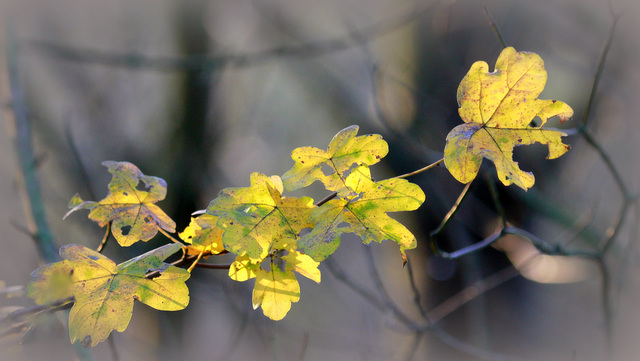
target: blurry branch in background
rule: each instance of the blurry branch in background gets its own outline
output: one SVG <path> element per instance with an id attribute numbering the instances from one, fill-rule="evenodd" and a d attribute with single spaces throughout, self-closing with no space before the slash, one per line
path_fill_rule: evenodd
<path id="1" fill-rule="evenodd" d="M 420 296 L 410 271 L 409 278 L 415 294 L 414 300 L 422 315 L 424 321 L 420 322 L 415 321 L 404 313 L 394 302 L 384 288 L 380 276 L 375 267 L 369 245 L 364 247 L 370 272 L 375 288 L 378 292 L 371 291 L 355 280 L 340 268 L 337 262 L 330 258 L 323 262 L 335 278 L 357 293 L 367 302 L 384 315 L 390 315 L 414 336 L 408 353 L 404 359 L 410 360 L 419 342 L 426 333 L 430 333 L 444 343 L 450 346 L 458 351 L 483 360 L 490 360 L 515 361 L 524 359 L 517 357 L 498 353 L 467 343 L 453 336 L 436 325 L 436 323 L 446 316 L 482 294 L 521 274 L 510 267 L 476 283 L 435 308 L 429 312 L 425 312 L 420 303 Z M 409 262 L 406 267 L 411 267 Z"/>
<path id="2" fill-rule="evenodd" d="M 25 215 L 31 236 L 35 242 L 36 247 L 40 256 L 44 262 L 51 263 L 59 260 L 58 250 L 52 233 L 47 221 L 43 199 L 36 170 L 36 160 L 33 152 L 29 113 L 20 82 L 18 62 L 18 51 L 10 24 L 5 23 L 4 34 L 1 35 L 4 42 L 4 59 L 0 60 L 0 95 L 3 101 L 9 104 L 4 113 L 9 131 L 13 136 L 24 188 L 24 199 Z M 78 342 L 74 346 L 76 354 L 80 360 L 93 360 L 93 355 L 90 350 L 81 347 Z"/>
<path id="3" fill-rule="evenodd" d="M 99 64 L 109 66 L 161 71 L 213 71 L 225 66 L 248 67 L 278 58 L 287 57 L 316 57 L 344 50 L 368 42 L 385 35 L 424 16 L 431 7 L 411 11 L 405 14 L 390 19 L 386 19 L 358 31 L 328 40 L 314 41 L 296 45 L 281 46 L 270 49 L 242 54 L 230 54 L 209 56 L 197 55 L 178 57 L 152 57 L 136 53 L 127 53 L 109 52 L 65 46 L 42 41 L 31 41 L 20 44 L 27 50 L 36 50 L 46 55 L 76 62 Z"/>
<path id="4" fill-rule="evenodd" d="M 9 131 L 12 136 L 17 155 L 21 173 L 20 176 L 24 194 L 25 217 L 30 235 L 35 242 L 38 252 L 44 261 L 48 263 L 59 260 L 57 247 L 47 221 L 36 169 L 36 161 L 32 146 L 32 138 L 30 124 L 30 117 L 20 84 L 17 47 L 11 33 L 11 29 L 5 24 L 4 43 L 4 53 L 5 57 L 1 60 L 0 89 L 2 101 L 10 106 L 5 108 L 4 115 Z"/>

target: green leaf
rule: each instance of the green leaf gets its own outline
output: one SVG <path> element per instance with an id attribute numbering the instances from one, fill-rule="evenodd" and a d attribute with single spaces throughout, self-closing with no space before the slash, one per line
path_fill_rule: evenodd
<path id="1" fill-rule="evenodd" d="M 224 230 L 222 238 L 225 249 L 239 256 L 246 255 L 254 262 L 262 261 L 272 248 L 281 249 L 288 244 L 295 244 L 302 229 L 310 226 L 308 219 L 310 212 L 314 207 L 312 199 L 307 197 L 299 198 L 282 197 L 282 183 L 279 176 L 268 177 L 260 173 L 252 173 L 251 178 L 251 186 L 246 188 L 228 188 L 221 191 L 218 197 L 211 202 L 206 210 L 208 214 L 219 217 L 218 226 Z"/>
<path id="2" fill-rule="evenodd" d="M 70 203 L 71 210 L 65 214 L 64 219 L 70 214 L 80 209 L 90 209 L 89 218 L 103 227 L 112 221 L 112 234 L 121 246 L 129 246 L 139 241 L 145 242 L 156 236 L 159 227 L 169 232 L 175 232 L 175 222 L 164 213 L 155 203 L 165 198 L 167 185 L 163 179 L 151 176 L 146 176 L 133 164 L 126 162 L 106 161 L 102 163 L 113 176 L 109 186 L 109 193 L 106 198 L 98 202 L 88 201 L 82 201 L 78 195 L 74 196 Z"/>
<path id="3" fill-rule="evenodd" d="M 295 149 L 291 156 L 295 163 L 293 167 L 281 177 L 287 190 L 294 190 L 307 186 L 319 179 L 325 186 L 327 190 L 336 191 L 344 187 L 348 171 L 359 165 L 372 165 L 380 161 L 388 152 L 388 145 L 378 134 L 355 136 L 360 128 L 354 125 L 342 130 L 333 137 L 326 151 L 313 147 L 303 147 Z"/>
<path id="4" fill-rule="evenodd" d="M 311 232 L 302 236 L 298 242 L 298 248 L 317 261 L 322 261 L 332 254 L 338 247 L 343 233 L 353 233 L 361 237 L 363 243 L 368 244 L 374 241 L 380 243 L 384 240 L 391 240 L 397 243 L 404 258 L 406 249 L 412 249 L 416 247 L 416 238 L 409 230 L 400 223 L 388 216 L 386 212 L 409 211 L 417 209 L 425 200 L 425 195 L 420 187 L 403 179 L 393 178 L 377 182 L 372 181 L 368 167 L 364 166 L 353 171 L 346 179 L 347 189 L 338 194 L 345 194 L 344 198 L 333 199 L 311 212 L 311 220 L 316 224 Z"/>
<path id="5" fill-rule="evenodd" d="M 33 298 L 39 304 L 48 303 L 55 297 L 74 297 L 74 304 L 69 313 L 69 333 L 72 344 L 78 341 L 85 347 L 92 347 L 105 340 L 113 330 L 121 332 L 125 330 L 131 320 L 134 298 L 156 309 L 169 311 L 185 309 L 189 302 L 189 293 L 185 282 L 190 276 L 186 270 L 172 266 L 162 261 L 182 248 L 181 244 L 168 244 L 118 265 L 103 255 L 80 245 L 69 245 L 62 247 L 60 251 L 63 261 L 43 266 L 32 273 L 34 279 L 27 288 L 27 295 Z M 46 295 L 61 283 L 65 286 L 63 292 Z M 159 271 L 160 275 L 156 277 L 146 277 L 151 271 Z M 64 281 L 60 281 L 63 275 L 67 277 Z"/>
<path id="6" fill-rule="evenodd" d="M 562 122 L 573 116 L 573 110 L 562 101 L 537 99 L 546 84 L 547 76 L 543 61 L 537 54 L 526 52 L 517 52 L 510 47 L 503 50 L 496 63 L 495 72 L 489 72 L 488 64 L 482 61 L 474 63 L 459 85 L 457 97 L 459 106 L 459 114 L 465 123 L 454 128 L 447 136 L 444 153 L 446 166 L 454 177 L 462 183 L 468 183 L 476 177 L 484 157 L 489 159 L 495 164 L 499 179 L 505 185 L 514 184 L 526 190 L 536 182 L 533 174 L 521 170 L 513 159 L 513 150 L 515 146 L 541 143 L 549 147 L 548 159 L 554 159 L 564 154 L 570 147 L 562 142 L 563 132 L 542 128 L 549 118 L 557 115 Z M 537 116 L 541 121 L 539 126 L 529 126 Z"/>

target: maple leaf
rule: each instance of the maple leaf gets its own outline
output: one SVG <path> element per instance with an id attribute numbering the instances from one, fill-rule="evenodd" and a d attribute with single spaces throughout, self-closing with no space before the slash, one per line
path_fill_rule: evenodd
<path id="1" fill-rule="evenodd" d="M 283 186 L 280 177 L 276 176 L 269 177 L 260 173 L 252 173 L 251 178 L 251 186 L 246 188 L 227 188 L 222 190 L 217 198 L 210 202 L 206 212 L 219 218 L 217 225 L 224 230 L 222 238 L 225 249 L 237 255 L 248 255 L 252 261 L 261 261 L 266 257 L 272 247 L 283 248 L 286 244 L 295 243 L 301 230 L 309 226 L 308 218 L 310 211 L 314 208 L 313 199 L 306 197 L 299 198 L 289 197 L 282 197 Z M 274 247 L 275 242 L 280 243 Z"/>
<path id="2" fill-rule="evenodd" d="M 80 209 L 90 209 L 89 218 L 103 227 L 112 221 L 111 231 L 114 237 L 121 246 L 129 246 L 139 241 L 146 242 L 156 235 L 159 227 L 169 232 L 175 232 L 175 222 L 153 203 L 165 199 L 167 185 L 163 179 L 156 177 L 143 175 L 139 169 L 133 164 L 125 162 L 106 161 L 102 163 L 113 176 L 109 184 L 109 193 L 106 198 L 98 202 L 84 201 L 76 194 L 70 202 L 71 209 L 63 218 Z"/>
<path id="3" fill-rule="evenodd" d="M 52 296 L 65 298 L 74 297 L 74 304 L 69 313 L 69 333 L 72 344 L 78 341 L 85 347 L 92 347 L 105 340 L 113 330 L 121 332 L 125 330 L 131 320 L 134 298 L 156 309 L 169 311 L 184 309 L 189 302 L 189 293 L 185 282 L 190 276 L 186 270 L 172 266 L 162 261 L 182 248 L 181 244 L 169 244 L 117 265 L 107 257 L 83 246 L 73 244 L 62 247 L 60 251 L 63 261 L 43 266 L 32 273 L 34 280 L 27 286 L 27 296 L 32 298 L 39 304 L 47 303 L 52 300 Z M 63 290 L 52 295 L 47 293 L 60 284 L 64 285 Z M 152 271 L 160 271 L 160 276 L 149 278 L 145 277 Z M 67 276 L 67 280 L 61 281 L 63 275 Z"/>
<path id="4" fill-rule="evenodd" d="M 372 181 L 368 166 L 362 166 L 352 172 L 346 179 L 347 188 L 338 193 L 341 198 L 331 200 L 311 212 L 311 220 L 316 224 L 312 231 L 302 236 L 298 242 L 298 248 L 317 261 L 323 261 L 338 248 L 342 233 L 354 233 L 362 239 L 363 243 L 368 244 L 374 241 L 380 243 L 384 240 L 391 240 L 399 244 L 403 258 L 405 258 L 405 250 L 416 248 L 416 238 L 409 230 L 400 223 L 388 216 L 386 212 L 409 211 L 417 209 L 425 200 L 425 195 L 419 186 L 404 179 L 394 178 L 384 180 L 377 182 Z"/>
<path id="5" fill-rule="evenodd" d="M 195 218 L 192 217 L 190 224 L 178 236 L 186 243 L 190 245 L 186 247 L 187 255 L 195 255 L 202 254 L 205 258 L 209 255 L 218 254 L 224 251 L 224 247 L 222 241 L 222 237 L 224 230 L 217 226 L 218 217 L 207 214 L 203 214 Z"/>
<path id="6" fill-rule="evenodd" d="M 303 147 L 297 148 L 292 152 L 291 156 L 295 163 L 293 167 L 281 177 L 287 190 L 293 190 L 305 187 L 317 180 L 322 182 L 327 190 L 334 191 L 343 188 L 348 171 L 356 166 L 365 165 L 372 165 L 380 161 L 388 152 L 388 145 L 380 135 L 375 134 L 356 136 L 360 127 L 353 125 L 342 130 L 333 137 L 326 151 L 313 147 Z"/>
<path id="7" fill-rule="evenodd" d="M 263 314 L 273 320 L 282 320 L 291 308 L 291 304 L 300 301 L 300 286 L 295 276 L 294 271 L 318 283 L 321 281 L 321 275 L 318 269 L 319 262 L 315 261 L 310 257 L 295 250 L 289 250 L 274 250 L 271 254 L 267 269 L 263 269 L 260 263 L 253 262 L 246 256 L 238 256 L 229 271 L 229 276 L 236 281 L 244 281 L 255 278 L 255 284 L 252 297 L 254 310 L 262 306 Z"/>
<path id="8" fill-rule="evenodd" d="M 565 102 L 553 100 L 541 100 L 537 98 L 544 88 L 547 76 L 543 61 L 537 54 L 528 52 L 517 52 L 512 47 L 504 49 L 497 60 L 494 72 L 490 73 L 487 63 L 480 61 L 474 63 L 469 71 L 460 83 L 457 94 L 460 115 L 465 123 L 454 128 L 447 136 L 444 153 L 445 165 L 456 179 L 463 183 L 468 183 L 476 177 L 483 158 L 488 158 L 495 164 L 498 176 L 504 185 L 514 184 L 526 190 L 534 185 L 535 179 L 531 173 L 522 171 L 513 160 L 513 150 L 515 146 L 541 143 L 548 146 L 549 152 L 547 159 L 554 159 L 565 153 L 569 148 L 560 138 L 567 135 L 560 131 L 542 128 L 549 118 L 557 115 L 562 122 L 572 117 L 573 111 Z M 529 126 L 536 116 L 542 121 L 539 126 Z"/>

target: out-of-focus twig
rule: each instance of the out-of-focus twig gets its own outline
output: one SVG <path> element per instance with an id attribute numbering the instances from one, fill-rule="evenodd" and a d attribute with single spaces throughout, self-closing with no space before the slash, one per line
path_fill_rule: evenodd
<path id="1" fill-rule="evenodd" d="M 3 61 L 0 77 L 1 84 L 0 89 L 2 101 L 11 105 L 5 108 L 5 116 L 8 121 L 8 126 L 13 127 L 14 140 L 13 140 L 17 155 L 26 197 L 25 212 L 31 235 L 34 240 L 39 254 L 45 262 L 54 262 L 59 260 L 57 248 L 45 214 L 45 209 L 37 174 L 36 161 L 32 146 L 32 137 L 29 113 L 21 86 L 19 74 L 17 46 L 10 27 L 6 25 L 4 36 L 5 46 L 5 57 Z"/>

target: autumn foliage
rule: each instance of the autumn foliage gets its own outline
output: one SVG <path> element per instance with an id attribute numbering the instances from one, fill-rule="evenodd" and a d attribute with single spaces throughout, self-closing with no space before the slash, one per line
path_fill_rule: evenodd
<path id="1" fill-rule="evenodd" d="M 113 330 L 122 331 L 128 326 L 135 299 L 159 310 L 181 310 L 189 304 L 189 294 L 186 282 L 198 261 L 218 254 L 231 253 L 236 257 L 228 272 L 231 279 L 241 282 L 255 280 L 251 304 L 273 320 L 285 318 L 293 303 L 299 301 L 301 292 L 297 277 L 302 276 L 319 283 L 322 279 L 318 265 L 337 250 L 344 234 L 355 234 L 366 244 L 388 240 L 397 243 L 399 250 L 399 268 L 406 259 L 405 252 L 415 248 L 419 241 L 409 229 L 388 214 L 416 210 L 425 202 L 425 191 L 402 176 L 377 181 L 372 179 L 370 168 L 387 155 L 389 147 L 380 135 L 357 135 L 359 126 L 350 126 L 337 133 L 325 150 L 312 147 L 297 148 L 292 153 L 293 167 L 281 176 L 252 173 L 249 187 L 225 188 L 204 210 L 195 212 L 190 224 L 174 238 L 176 224 L 155 204 L 165 198 L 167 186 L 163 179 L 145 175 L 130 162 L 103 162 L 112 176 L 107 197 L 100 201 L 84 201 L 77 195 L 73 197 L 68 214 L 84 209 L 89 210 L 89 218 L 109 230 L 120 246 L 126 247 L 138 242 L 146 242 L 161 232 L 173 242 L 118 265 L 100 253 L 79 245 L 67 245 L 60 250 L 63 261 L 43 266 L 34 272 L 27 294 L 40 305 L 66 299 L 73 304 L 69 317 L 70 340 L 88 347 L 105 340 Z M 546 71 L 539 55 L 506 48 L 498 58 L 494 72 L 489 72 L 486 62 L 476 62 L 461 82 L 458 91 L 459 113 L 464 123 L 454 128 L 447 136 L 443 162 L 455 179 L 465 184 L 475 179 L 484 157 L 495 163 L 498 177 L 504 185 L 514 184 L 526 190 L 534 185 L 534 175 L 521 170 L 511 157 L 515 146 L 541 143 L 549 147 L 549 158 L 558 158 L 570 148 L 562 142 L 563 132 L 542 128 L 549 118 L 555 116 L 564 121 L 572 115 L 572 109 L 562 101 L 537 99 L 546 82 Z M 289 197 L 284 192 L 306 187 L 317 181 L 324 185 L 328 196 L 320 202 L 307 197 Z M 174 254 L 183 256 L 176 264 L 184 265 L 190 259 L 186 269 L 164 262 Z M 539 125 L 531 124 L 538 117 Z"/>

